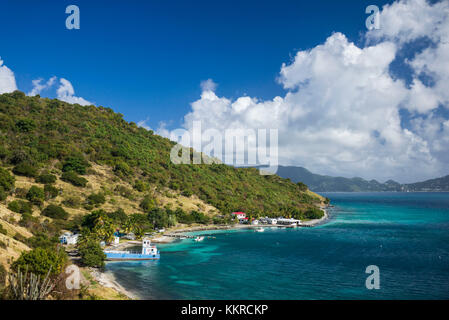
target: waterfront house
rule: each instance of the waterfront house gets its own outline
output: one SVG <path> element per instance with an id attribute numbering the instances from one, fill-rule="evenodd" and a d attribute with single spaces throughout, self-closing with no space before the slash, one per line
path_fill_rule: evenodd
<path id="1" fill-rule="evenodd" d="M 301 221 L 296 219 L 290 218 L 278 218 L 277 220 L 277 224 L 282 225 L 290 225 L 288 226 L 296 225 L 296 226 L 300 224 Z"/>
<path id="2" fill-rule="evenodd" d="M 234 212 L 232 213 L 233 217 L 234 217 L 240 220 L 241 219 L 242 219 L 246 218 L 246 214 L 243 212 Z"/>
<path id="3" fill-rule="evenodd" d="M 258 225 L 259 224 L 259 220 L 256 219 L 252 221 L 251 224 L 254 225 Z"/>
<path id="4" fill-rule="evenodd" d="M 277 223 L 277 219 L 275 218 L 266 218 L 267 224 L 276 225 Z"/>
<path id="5" fill-rule="evenodd" d="M 248 218 L 246 217 L 242 217 L 244 218 L 239 218 L 239 223 L 242 224 L 247 224 L 248 222 Z"/>
<path id="6" fill-rule="evenodd" d="M 65 232 L 59 239 L 61 244 L 71 245 L 75 245 L 77 243 L 79 236 L 78 234 L 74 234 L 70 232 Z"/>

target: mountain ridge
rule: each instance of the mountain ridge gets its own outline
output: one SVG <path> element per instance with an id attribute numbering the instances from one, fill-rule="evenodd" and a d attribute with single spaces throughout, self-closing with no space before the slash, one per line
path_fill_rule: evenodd
<path id="1" fill-rule="evenodd" d="M 397 192 L 414 192 L 449 191 L 449 175 L 446 176 L 408 184 L 402 184 L 391 179 L 381 183 L 375 179 L 367 180 L 359 177 L 347 178 L 316 174 L 303 167 L 289 166 L 279 166 L 277 172 L 280 177 L 287 178 L 296 183 L 301 182 L 307 185 L 311 191 L 318 192 L 386 192 L 390 191 Z"/>

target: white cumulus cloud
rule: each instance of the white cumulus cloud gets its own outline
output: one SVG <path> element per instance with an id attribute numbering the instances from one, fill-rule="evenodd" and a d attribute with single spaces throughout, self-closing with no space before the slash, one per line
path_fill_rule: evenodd
<path id="1" fill-rule="evenodd" d="M 75 96 L 75 92 L 73 87 L 70 81 L 66 80 L 68 79 L 61 78 L 60 81 L 60 85 L 57 90 L 57 97 L 58 99 L 69 103 L 83 105 L 83 106 L 87 105 L 91 105 L 94 104 L 90 102 L 81 97 L 79 97 Z"/>
<path id="2" fill-rule="evenodd" d="M 13 72 L 7 66 L 3 64 L 3 59 L 2 61 L 0 56 L 0 94 L 13 92 L 13 91 L 17 90 L 17 87 L 15 77 Z"/>
<path id="3" fill-rule="evenodd" d="M 301 165 L 313 171 L 326 174 L 375 178 L 381 180 L 394 179 L 405 182 L 428 178 L 449 173 L 449 150 L 447 118 L 435 115 L 435 111 L 440 105 L 448 106 L 449 60 L 449 49 L 444 41 L 449 29 L 449 1 L 440 2 L 432 5 L 423 0 L 397 1 L 382 8 L 380 30 L 366 32 L 366 46 L 360 47 L 348 40 L 344 34 L 337 32 L 328 37 L 325 42 L 308 50 L 298 51 L 291 62 L 282 64 L 278 81 L 286 90 L 286 94 L 267 101 L 245 96 L 234 100 L 216 95 L 215 86 L 202 84 L 201 98 L 191 104 L 192 109 L 184 118 L 184 127 L 191 131 L 193 121 L 201 121 L 202 130 L 216 129 L 222 132 L 230 128 L 254 129 L 265 128 L 276 128 L 279 132 L 279 163 L 286 165 Z M 426 36 L 434 44 L 407 61 L 413 72 L 411 85 L 407 85 L 404 80 L 391 77 L 390 65 L 403 45 Z M 434 85 L 425 85 L 419 78 L 424 74 L 433 79 Z M 410 111 L 410 119 L 404 119 L 402 109 Z M 409 120 L 409 126 L 404 125 L 405 120 Z"/>
<path id="4" fill-rule="evenodd" d="M 33 88 L 32 89 L 27 95 L 30 96 L 34 96 L 39 94 L 44 90 L 46 90 L 52 87 L 55 83 L 57 79 L 57 77 L 56 76 L 52 76 L 47 82 L 43 83 L 41 83 L 45 80 L 41 78 L 33 80 L 32 81 Z"/>

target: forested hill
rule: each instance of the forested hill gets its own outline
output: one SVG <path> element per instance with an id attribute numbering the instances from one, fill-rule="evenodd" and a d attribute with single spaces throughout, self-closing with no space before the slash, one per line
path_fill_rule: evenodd
<path id="1" fill-rule="evenodd" d="M 420 191 L 449 191 L 449 176 L 410 184 L 401 184 L 395 181 L 391 180 L 381 183 L 376 180 L 366 180 L 358 177 L 350 178 L 321 175 L 313 173 L 303 167 L 285 166 L 279 166 L 277 173 L 281 177 L 290 179 L 294 182 L 302 182 L 306 184 L 310 190 L 317 192 L 381 192 L 392 191 L 397 192 Z"/>
<path id="2" fill-rule="evenodd" d="M 261 176 L 255 168 L 236 168 L 222 164 L 206 165 L 175 165 L 170 160 L 170 151 L 174 143 L 149 131 L 123 119 L 123 115 L 104 107 L 72 105 L 55 99 L 42 98 L 38 96 L 28 97 L 22 92 L 17 91 L 13 93 L 0 95 L 0 155 L 1 167 L 17 174 L 33 178 L 49 170 L 66 181 L 82 179 L 85 172 L 84 168 L 94 164 L 111 168 L 115 178 L 128 183 L 140 191 L 146 190 L 145 186 L 157 188 L 168 188 L 185 197 L 195 196 L 224 213 L 240 210 L 251 213 L 277 215 L 283 211 L 294 211 L 299 214 L 317 206 L 323 199 L 305 189 L 302 184 L 297 184 L 276 175 Z"/>
<path id="3" fill-rule="evenodd" d="M 427 180 L 426 181 L 409 184 L 404 185 L 404 188 L 408 191 L 449 191 L 449 175 L 447 175 L 447 176 L 439 178 Z"/>

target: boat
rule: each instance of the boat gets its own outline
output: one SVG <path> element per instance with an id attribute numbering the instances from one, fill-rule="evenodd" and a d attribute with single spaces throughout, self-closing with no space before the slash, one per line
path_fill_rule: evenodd
<path id="1" fill-rule="evenodd" d="M 263 232 L 266 230 L 263 228 L 258 228 L 254 230 L 257 232 Z"/>
<path id="2" fill-rule="evenodd" d="M 145 237 L 142 241 L 142 251 L 140 252 L 125 251 L 113 250 L 103 250 L 106 256 L 106 260 L 111 261 L 132 261 L 149 260 L 153 260 L 160 259 L 160 253 L 156 246 L 152 245 L 150 240 Z"/>
<path id="3" fill-rule="evenodd" d="M 194 241 L 199 242 L 204 240 L 204 236 L 199 236 L 195 238 Z"/>

